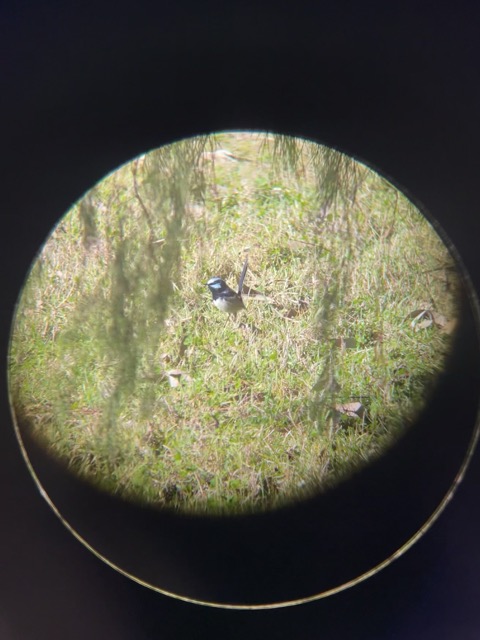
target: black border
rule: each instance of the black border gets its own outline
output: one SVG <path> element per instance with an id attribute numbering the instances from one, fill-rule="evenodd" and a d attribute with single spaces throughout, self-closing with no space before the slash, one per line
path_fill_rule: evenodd
<path id="1" fill-rule="evenodd" d="M 311 6 L 261 5 L 161 5 L 157 11 L 108 5 L 74 7 L 58 2 L 31 7 L 17 6 L 6 10 L 1 40 L 7 52 L 2 113 L 2 238 L 3 312 L 1 316 L 4 353 L 14 301 L 36 250 L 60 215 L 106 172 L 140 152 L 188 135 L 222 129 L 267 129 L 310 137 L 345 150 L 388 174 L 436 216 L 458 249 L 478 292 L 480 283 L 477 149 L 480 141 L 478 64 L 478 9 L 461 3 L 454 8 L 419 8 L 315 3 Z M 191 631 L 233 637 L 255 635 L 338 638 L 477 638 L 479 626 L 479 512 L 476 491 L 480 477 L 478 452 L 451 505 L 430 532 L 397 562 L 363 584 L 331 598 L 292 609 L 263 612 L 217 611 L 177 601 L 149 591 L 117 574 L 85 550 L 63 527 L 40 497 L 26 469 L 13 436 L 6 397 L 2 396 L 1 498 L 4 611 L 0 629 L 18 638 L 69 637 L 179 637 Z M 446 416 L 438 410 L 438 425 Z"/>

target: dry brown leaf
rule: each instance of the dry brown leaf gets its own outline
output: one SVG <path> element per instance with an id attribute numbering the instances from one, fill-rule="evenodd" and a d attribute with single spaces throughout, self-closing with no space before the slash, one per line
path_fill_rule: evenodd
<path id="1" fill-rule="evenodd" d="M 448 322 L 447 318 L 443 315 L 437 312 L 432 311 L 432 315 L 433 321 L 435 325 L 441 328 L 445 327 L 446 326 Z"/>
<path id="2" fill-rule="evenodd" d="M 451 319 L 453 320 L 448 321 L 445 325 L 440 328 L 441 332 L 447 334 L 447 335 L 451 335 L 456 328 L 457 324 L 457 320 L 455 319 Z"/>
<path id="3" fill-rule="evenodd" d="M 338 404 L 336 404 L 334 408 L 339 413 L 355 419 L 363 419 L 365 412 L 365 408 L 362 403 L 357 401 L 358 402 L 353 402 Z"/>
<path id="4" fill-rule="evenodd" d="M 427 309 L 417 309 L 409 314 L 406 318 L 414 318 L 411 322 L 411 327 L 417 331 L 423 329 L 430 327 L 433 323 L 433 316 L 431 311 Z"/>
<path id="5" fill-rule="evenodd" d="M 177 369 L 173 369 L 166 372 L 170 386 L 174 388 L 179 386 L 181 381 L 187 382 L 191 381 L 191 377 L 181 370 Z"/>

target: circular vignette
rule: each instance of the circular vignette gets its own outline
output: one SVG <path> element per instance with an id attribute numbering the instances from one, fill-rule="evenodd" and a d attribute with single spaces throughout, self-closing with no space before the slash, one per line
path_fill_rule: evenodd
<path id="1" fill-rule="evenodd" d="M 335 150 L 285 136 L 234 133 L 188 139 L 157 150 L 118 169 L 91 189 L 61 220 L 34 262 L 18 305 L 11 348 L 11 382 L 14 410 L 21 423 L 73 473 L 114 494 L 152 506 L 196 513 L 257 511 L 276 507 L 334 485 L 386 450 L 405 431 L 425 402 L 445 359 L 456 320 L 457 273 L 453 259 L 429 223 L 402 193 L 373 171 Z"/>
<path id="2" fill-rule="evenodd" d="M 318 494 L 305 494 L 298 504 L 280 504 L 274 512 L 230 514 L 226 518 L 214 513 L 194 514 L 168 510 L 156 511 L 124 501 L 94 488 L 66 471 L 65 467 L 52 459 L 17 419 L 16 431 L 29 467 L 45 498 L 69 529 L 97 555 L 124 574 L 153 589 L 188 600 L 216 606 L 247 607 L 283 606 L 330 595 L 370 576 L 403 552 L 431 525 L 451 497 L 466 468 L 479 433 L 466 425 L 476 421 L 478 386 L 478 339 L 474 322 L 478 320 L 478 307 L 463 269 L 464 294 L 454 345 L 446 367 L 416 423 L 382 457 L 374 458 L 369 466 L 358 469 L 350 479 L 342 478 L 328 491 Z M 448 419 L 466 424 L 454 434 L 438 430 L 438 424 L 448 424 Z"/>

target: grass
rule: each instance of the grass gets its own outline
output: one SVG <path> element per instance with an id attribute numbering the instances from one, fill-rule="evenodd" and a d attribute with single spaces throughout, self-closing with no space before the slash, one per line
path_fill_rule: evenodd
<path id="1" fill-rule="evenodd" d="M 156 506 L 191 511 L 229 513 L 271 507 L 332 485 L 385 450 L 403 433 L 425 402 L 436 374 L 441 371 L 450 343 L 450 323 L 454 319 L 457 281 L 450 255 L 431 226 L 405 197 L 379 176 L 338 153 L 303 141 L 243 133 L 195 139 L 158 150 L 115 172 L 100 183 L 62 219 L 37 258 L 21 296 L 13 330 L 9 374 L 12 403 L 18 423 L 29 425 L 35 437 L 69 465 L 71 470 L 108 491 Z M 236 321 L 215 309 L 205 282 L 216 274 L 235 287 L 247 251 L 250 259 L 244 287 L 245 312 Z M 410 314 L 424 310 L 437 313 L 437 322 L 420 324 Z M 359 400 L 363 405 L 362 417 L 347 415 L 342 406 Z M 226 147 L 237 159 L 211 152 Z"/>

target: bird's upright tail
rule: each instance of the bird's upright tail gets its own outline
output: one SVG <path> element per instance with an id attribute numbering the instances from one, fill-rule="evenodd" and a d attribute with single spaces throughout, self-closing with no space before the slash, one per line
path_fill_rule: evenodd
<path id="1" fill-rule="evenodd" d="M 238 294 L 241 295 L 242 287 L 243 289 L 243 284 L 247 270 L 248 264 L 248 255 L 247 253 L 242 271 L 240 277 L 238 287 Z"/>

